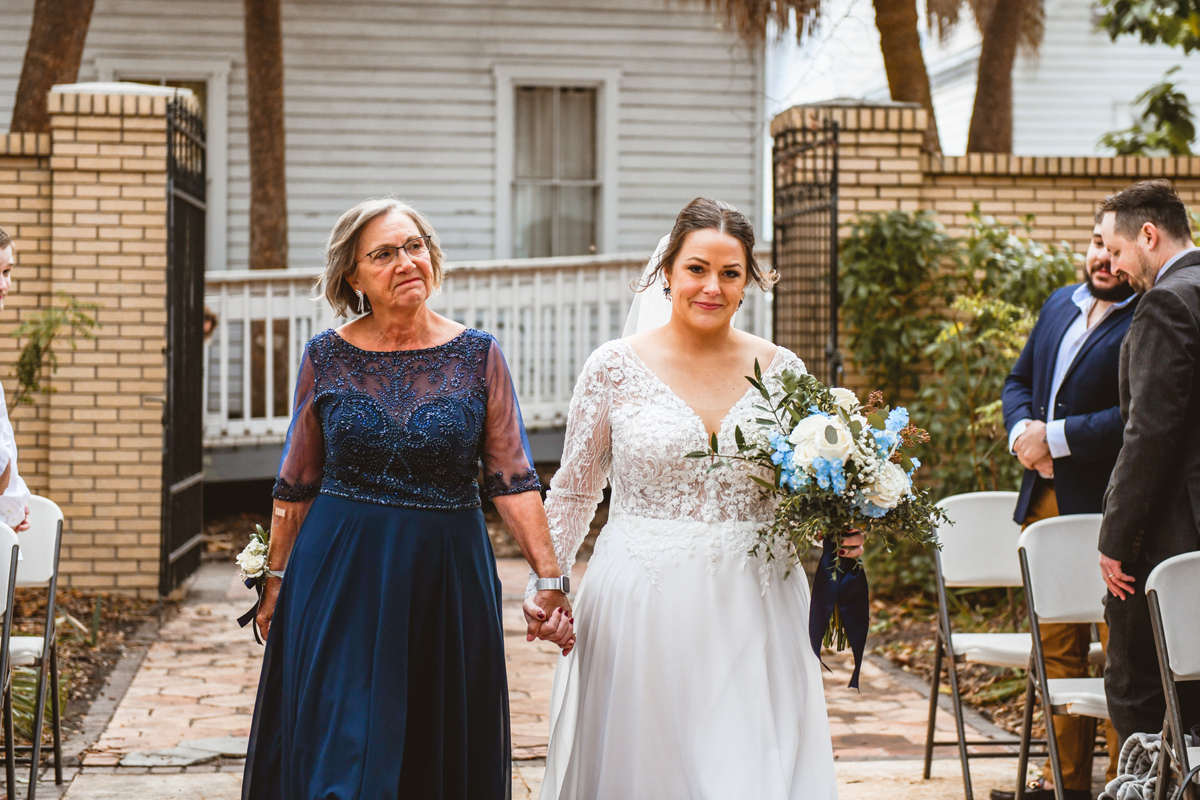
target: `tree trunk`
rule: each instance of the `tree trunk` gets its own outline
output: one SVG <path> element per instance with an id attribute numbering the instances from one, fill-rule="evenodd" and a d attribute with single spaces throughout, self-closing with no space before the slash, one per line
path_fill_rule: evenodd
<path id="1" fill-rule="evenodd" d="M 283 78 L 281 12 L 281 0 L 244 0 L 247 79 L 249 159 L 251 192 L 250 203 L 250 269 L 287 268 L 288 252 L 283 106 Z"/>
<path id="2" fill-rule="evenodd" d="M 15 100 L 10 128 L 10 132 L 49 132 L 50 124 L 47 108 L 47 95 L 52 85 L 73 83 L 77 81 L 84 46 L 93 10 L 94 0 L 35 0 L 30 34 Z"/>
<path id="3" fill-rule="evenodd" d="M 876 18 L 876 25 L 881 37 L 881 48 L 891 96 L 894 101 L 921 103 L 927 112 L 928 124 L 925 135 L 924 149 L 936 153 L 941 151 L 931 94 L 930 83 L 920 44 L 916 0 L 873 0 Z"/>
<path id="4" fill-rule="evenodd" d="M 969 131 L 967 152 L 1012 153 L 1013 121 L 1012 73 L 1023 19 L 1031 0 L 1008 0 L 1003 3 L 995 2 L 986 24 L 981 26 L 982 42 L 978 70 L 977 88 Z"/>

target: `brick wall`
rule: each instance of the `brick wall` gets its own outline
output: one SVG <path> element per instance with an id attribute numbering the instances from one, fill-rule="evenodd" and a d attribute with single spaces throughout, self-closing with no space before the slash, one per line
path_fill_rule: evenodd
<path id="1" fill-rule="evenodd" d="M 829 118 L 839 124 L 839 222 L 851 223 L 865 212 L 896 210 L 933 210 L 952 235 L 963 235 L 974 203 L 978 203 L 981 211 L 1003 221 L 1017 222 L 1030 213 L 1036 216 L 1031 238 L 1048 243 L 1065 241 L 1079 253 L 1085 253 L 1091 237 L 1096 207 L 1105 197 L 1141 179 L 1168 177 L 1191 208 L 1200 208 L 1200 157 L 1143 158 L 1137 157 L 1021 157 L 998 154 L 975 154 L 959 157 L 931 156 L 920 151 L 927 113 L 917 105 L 890 103 L 879 105 L 815 105 L 794 107 L 777 116 L 772 122 L 772 134 L 804 126 L 819 127 Z M 851 360 L 847 358 L 847 385 L 859 385 Z"/>
<path id="2" fill-rule="evenodd" d="M 7 365 L 0 370 L 8 400 L 12 400 L 17 386 L 12 366 L 15 362 L 19 344 L 10 336 L 17 324 L 47 303 L 50 296 L 51 176 L 49 161 L 51 138 L 49 134 L 11 134 L 0 137 L 0 226 L 13 237 L 15 260 L 13 287 L 0 314 L 0 363 Z M 31 492 L 44 495 L 48 492 L 49 406 L 46 396 L 37 396 L 33 404 L 14 409 L 11 416 L 19 452 L 19 469 Z"/>
<path id="3" fill-rule="evenodd" d="M 53 393 L 13 412 L 22 472 L 32 491 L 50 497 L 62 507 L 66 517 L 61 564 L 64 585 L 154 595 L 158 585 L 162 451 L 162 401 L 166 386 L 166 99 L 159 97 L 53 94 L 48 98 L 52 129 L 50 135 L 0 137 L 0 222 L 16 242 L 16 288 L 7 313 L 0 315 L 0 336 L 9 333 L 21 317 L 58 301 L 58 292 L 99 305 L 94 341 L 80 340 L 76 350 L 61 344 L 55 349 L 60 362 L 50 381 Z M 0 368 L 7 392 L 15 388 L 11 368 Z M 21 343 L 6 339 L 10 365 Z"/>

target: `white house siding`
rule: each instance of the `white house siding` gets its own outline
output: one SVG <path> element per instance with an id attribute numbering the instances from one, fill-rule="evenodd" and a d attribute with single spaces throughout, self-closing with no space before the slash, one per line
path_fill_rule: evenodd
<path id="1" fill-rule="evenodd" d="M 1014 68 L 1014 153 L 1021 155 L 1054 156 L 1096 155 L 1106 152 L 1096 144 L 1102 134 L 1131 125 L 1131 101 L 1173 66 L 1184 66 L 1175 77 L 1195 104 L 1200 107 L 1200 57 L 1161 45 L 1144 45 L 1134 37 L 1124 37 L 1114 44 L 1105 33 L 1096 31 L 1092 0 L 1044 0 L 1046 33 L 1038 55 L 1020 54 Z M 801 50 L 787 65 L 770 70 L 787 105 L 843 97 L 888 98 L 887 85 L 870 3 L 860 0 L 831 0 L 827 5 L 826 39 Z M 967 14 L 948 43 L 939 43 L 924 31 L 925 55 L 933 86 L 934 104 L 944 151 L 950 155 L 961 155 L 965 150 L 976 80 L 979 33 Z"/>
<path id="2" fill-rule="evenodd" d="M 1014 69 L 1014 152 L 1023 155 L 1090 155 L 1098 153 L 1097 141 L 1104 133 L 1131 125 L 1129 107 L 1135 97 L 1157 81 L 1174 65 L 1184 66 L 1175 76 L 1195 105 L 1200 108 L 1200 55 L 1182 56 L 1182 51 L 1161 45 L 1144 45 L 1135 37 L 1124 37 L 1114 44 L 1104 32 L 1095 32 L 1091 0 L 1046 0 L 1046 37 L 1037 57 L 1021 57 Z"/>
<path id="3" fill-rule="evenodd" d="M 700 194 L 714 194 L 753 213 L 757 211 L 761 65 L 755 53 L 735 40 L 701 4 L 667 0 L 440 0 L 378 2 L 283 0 L 290 262 L 295 268 L 319 264 L 321 245 L 338 213 L 363 197 L 396 192 L 430 215 L 451 260 L 482 259 L 495 256 L 495 65 L 559 63 L 620 70 L 618 140 L 616 251 L 650 251 L 685 202 Z M 231 62 L 228 91 L 228 259 L 212 261 L 214 267 L 247 268 L 249 184 L 242 8 L 241 0 L 97 0 L 79 80 L 97 79 L 96 59 L 131 58 Z M 0 0 L 0 127 L 8 123 L 30 22 L 33 0 Z"/>

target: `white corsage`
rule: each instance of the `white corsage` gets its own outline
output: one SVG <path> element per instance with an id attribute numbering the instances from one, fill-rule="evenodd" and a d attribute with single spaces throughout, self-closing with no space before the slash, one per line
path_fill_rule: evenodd
<path id="1" fill-rule="evenodd" d="M 267 555 L 269 551 L 269 531 L 264 530 L 261 525 L 257 525 L 255 533 L 251 535 L 251 540 L 235 560 L 241 570 L 241 579 L 249 585 L 251 581 L 258 583 L 265 579 L 267 571 Z"/>

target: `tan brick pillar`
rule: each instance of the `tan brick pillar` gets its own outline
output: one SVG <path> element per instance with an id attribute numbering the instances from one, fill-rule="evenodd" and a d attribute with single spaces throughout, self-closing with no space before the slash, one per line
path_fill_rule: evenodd
<path id="1" fill-rule="evenodd" d="M 61 347 L 50 400 L 49 496 L 61 505 L 67 519 L 61 565 L 67 585 L 157 595 L 162 461 L 162 401 L 166 386 L 166 98 L 159 97 L 74 94 L 52 94 L 49 99 L 52 129 L 51 289 L 100 306 L 95 341 L 81 341 L 77 350 Z"/>
<path id="2" fill-rule="evenodd" d="M 852 222 L 860 213 L 898 209 L 914 211 L 920 208 L 922 183 L 924 179 L 922 146 L 927 114 L 918 104 L 889 103 L 877 104 L 863 103 L 854 105 L 836 104 L 817 104 L 796 106 L 776 116 L 772 123 L 772 134 L 800 126 L 819 127 L 826 119 L 836 121 L 839 127 L 839 223 Z"/>
<path id="3" fill-rule="evenodd" d="M 19 343 L 11 338 L 11 333 L 19 323 L 50 302 L 51 174 L 49 164 L 50 134 L 26 134 L 0 135 L 0 226 L 13 238 L 15 254 L 14 288 L 5 301 L 5 309 L 0 315 L 0 370 L 8 400 L 12 401 L 16 390 L 15 369 Z M 46 395 L 33 397 L 34 403 L 15 408 L 11 415 L 18 448 L 20 473 L 32 492 L 45 495 L 48 490 L 48 456 L 49 404 Z"/>

